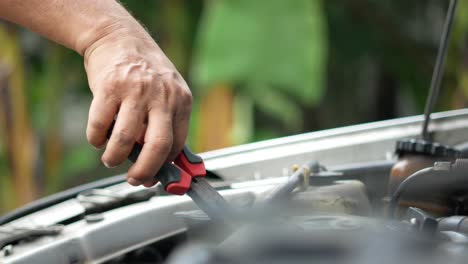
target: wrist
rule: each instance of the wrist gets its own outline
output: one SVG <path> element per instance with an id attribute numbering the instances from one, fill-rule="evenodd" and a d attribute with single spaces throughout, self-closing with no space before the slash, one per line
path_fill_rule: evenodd
<path id="1" fill-rule="evenodd" d="M 145 40 L 152 41 L 152 39 L 142 26 L 132 17 L 129 15 L 125 17 L 114 18 L 104 18 L 92 28 L 83 33 L 80 38 L 76 41 L 75 50 L 84 57 L 85 61 L 96 48 L 106 44 L 115 45 L 120 39 L 129 37 L 130 36 Z"/>

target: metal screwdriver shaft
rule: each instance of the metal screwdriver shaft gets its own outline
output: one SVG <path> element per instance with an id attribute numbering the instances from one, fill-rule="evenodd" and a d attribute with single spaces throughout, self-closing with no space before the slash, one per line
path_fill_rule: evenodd
<path id="1" fill-rule="evenodd" d="M 437 99 L 439 94 L 441 81 L 443 74 L 444 65 L 447 52 L 447 48 L 452 29 L 454 15 L 457 7 L 458 0 L 451 0 L 450 2 L 448 11 L 446 17 L 442 35 L 439 46 L 436 62 L 433 73 L 431 83 L 430 90 L 426 102 L 424 114 L 424 121 L 422 131 L 422 139 L 426 140 L 430 140 L 429 136 L 428 127 L 430 119 L 430 116 L 434 108 Z"/>

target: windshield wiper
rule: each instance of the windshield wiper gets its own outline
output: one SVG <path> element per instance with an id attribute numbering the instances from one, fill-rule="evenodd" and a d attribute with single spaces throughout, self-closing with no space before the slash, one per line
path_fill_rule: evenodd
<path id="1" fill-rule="evenodd" d="M 60 234 L 64 227 L 60 225 L 53 225 L 55 226 L 43 227 L 35 227 L 31 228 L 17 227 L 0 227 L 0 249 L 8 245 L 16 244 L 22 241 L 29 240 L 40 237 L 47 236 L 54 236 Z"/>
<path id="2" fill-rule="evenodd" d="M 0 226 L 17 219 L 52 206 L 73 198 L 77 196 L 80 193 L 84 191 L 96 188 L 103 188 L 122 183 L 126 181 L 126 175 L 119 175 L 79 186 L 73 188 L 32 202 L 7 214 L 0 217 Z"/>
<path id="3" fill-rule="evenodd" d="M 160 188 L 148 188 L 135 191 L 124 194 L 118 193 L 114 191 L 105 189 L 94 189 L 80 193 L 76 198 L 80 204 L 84 207 L 84 215 L 92 214 L 96 213 L 100 213 L 121 207 L 132 204 L 147 201 L 151 198 L 156 195 L 162 195 L 164 191 Z"/>

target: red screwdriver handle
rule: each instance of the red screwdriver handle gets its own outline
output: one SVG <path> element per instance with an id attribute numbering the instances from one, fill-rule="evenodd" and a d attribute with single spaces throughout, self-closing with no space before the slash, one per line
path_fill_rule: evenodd
<path id="1" fill-rule="evenodd" d="M 185 145 L 180 153 L 176 158 L 174 162 L 174 166 L 182 170 L 180 181 L 171 183 L 165 186 L 166 191 L 171 194 L 182 195 L 186 193 L 190 188 L 193 177 L 203 177 L 206 175 L 206 171 L 204 163 L 201 157 L 195 154 Z"/>
<path id="2" fill-rule="evenodd" d="M 192 153 L 188 147 L 184 146 L 183 150 L 178 155 L 173 163 L 165 163 L 154 177 L 161 182 L 168 193 L 178 195 L 183 195 L 190 189 L 193 177 L 203 177 L 206 175 L 206 171 L 204 163 L 201 157 Z M 130 156 L 130 160 L 136 160 L 139 153 L 138 149 L 142 149 L 140 145 L 135 145 L 134 150 Z"/>
<path id="3" fill-rule="evenodd" d="M 187 145 L 185 145 L 180 153 L 176 158 L 174 162 L 175 164 L 184 170 L 193 177 L 203 177 L 206 175 L 206 171 L 204 163 L 202 158 L 191 151 Z"/>
<path id="4" fill-rule="evenodd" d="M 192 176 L 176 165 L 171 163 L 167 163 L 166 162 L 154 178 L 161 182 L 164 187 L 166 192 L 171 194 L 178 195 L 183 195 L 190 189 L 192 180 Z"/>
<path id="5" fill-rule="evenodd" d="M 154 177 L 157 180 L 162 183 L 167 193 L 178 195 L 184 195 L 190 188 L 193 177 L 202 177 L 206 175 L 206 171 L 205 166 L 201 157 L 191 152 L 191 150 L 185 145 L 173 163 L 165 163 Z M 143 147 L 141 144 L 137 143 L 136 142 L 128 158 L 128 159 L 135 163 Z M 108 132 L 107 137 L 110 138 L 114 125 L 114 121 Z"/>

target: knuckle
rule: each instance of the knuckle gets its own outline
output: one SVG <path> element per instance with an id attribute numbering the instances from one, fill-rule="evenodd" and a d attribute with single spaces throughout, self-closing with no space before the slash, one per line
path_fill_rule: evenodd
<path id="1" fill-rule="evenodd" d="M 132 92 L 133 96 L 135 96 L 137 98 L 141 98 L 145 96 L 147 90 L 147 86 L 146 86 L 142 83 L 138 83 L 138 82 L 133 85 Z"/>
<path id="2" fill-rule="evenodd" d="M 172 71 L 170 75 L 172 79 L 176 80 L 180 78 L 180 74 L 176 71 Z"/>
<path id="3" fill-rule="evenodd" d="M 113 80 L 108 82 L 102 87 L 101 91 L 104 97 L 109 98 L 109 97 L 111 98 L 117 96 L 119 91 L 119 83 L 117 80 Z"/>
<path id="4" fill-rule="evenodd" d="M 166 75 L 166 77 L 164 81 L 166 85 L 165 86 L 166 89 L 174 88 L 171 90 L 174 90 L 177 96 L 186 103 L 192 103 L 192 93 L 184 79 L 181 77 L 179 73 L 175 71 L 171 74 Z"/>
<path id="5" fill-rule="evenodd" d="M 117 144 L 121 146 L 129 146 L 133 145 L 135 141 L 135 137 L 132 134 L 125 130 L 121 130 L 117 132 L 116 132 L 114 136 L 115 136 Z"/>
<path id="6" fill-rule="evenodd" d="M 160 137 L 151 140 L 146 143 L 148 148 L 149 148 L 149 151 L 153 153 L 167 153 L 171 150 L 173 142 L 173 141 L 171 137 Z"/>
<path id="7" fill-rule="evenodd" d="M 105 95 L 115 95 L 115 93 L 119 91 L 120 87 L 122 87 L 124 83 L 124 80 L 121 75 L 114 71 L 106 75 L 103 79 L 100 86 L 102 91 Z"/>
<path id="8" fill-rule="evenodd" d="M 146 86 L 149 86 L 153 84 L 154 82 L 154 76 L 150 74 L 146 74 L 148 75 L 143 76 L 140 78 L 140 82 Z"/>
<path id="9" fill-rule="evenodd" d="M 175 118 L 177 121 L 183 121 L 188 120 L 190 119 L 190 115 L 192 110 L 192 106 L 191 102 L 186 102 L 188 103 L 181 104 L 179 109 L 176 113 Z"/>
<path id="10" fill-rule="evenodd" d="M 174 121 L 177 122 L 189 122 L 190 118 L 190 110 L 182 110 L 178 112 L 177 112 L 174 117 Z"/>
<path id="11" fill-rule="evenodd" d="M 151 90 L 151 88 L 153 85 L 153 78 L 150 76 L 135 76 L 137 77 L 133 77 L 133 78 L 130 85 L 132 88 L 131 92 L 134 97 L 138 98 L 142 98 L 147 96 Z"/>
<path id="12" fill-rule="evenodd" d="M 105 123 L 103 121 L 99 120 L 91 120 L 89 124 L 89 125 L 91 129 L 101 131 L 106 129 L 107 128 Z M 89 133 L 89 136 L 94 136 L 94 133 Z"/>
<path id="13" fill-rule="evenodd" d="M 169 84 L 173 84 L 179 82 L 179 74 L 178 72 L 174 70 L 175 71 L 169 71 L 160 76 L 160 79 L 164 82 L 168 83 Z"/>
<path id="14" fill-rule="evenodd" d="M 173 81 L 178 80 L 180 78 L 180 74 L 174 69 L 167 69 L 161 74 L 161 78 L 166 80 Z"/>
<path id="15" fill-rule="evenodd" d="M 160 92 L 164 94 L 168 94 L 168 93 L 171 89 L 171 83 L 170 81 L 166 79 L 162 79 L 160 82 L 159 88 L 158 86 Z"/>
<path id="16" fill-rule="evenodd" d="M 184 102 L 185 105 L 190 105 L 191 107 L 193 99 L 191 91 L 187 88 L 182 88 L 182 93 L 181 97 Z"/>
<path id="17" fill-rule="evenodd" d="M 141 103 L 141 98 L 139 101 L 138 98 L 130 98 L 126 100 L 125 99 L 124 103 L 127 109 L 127 111 L 129 111 L 133 117 L 139 119 L 139 117 L 144 113 L 142 113 L 144 108 L 143 107 Z"/>
<path id="18" fill-rule="evenodd" d="M 166 80 L 160 80 L 157 86 L 157 92 L 156 90 L 157 99 L 152 103 L 157 104 L 163 102 L 167 102 L 169 99 L 171 90 L 170 85 Z"/>

